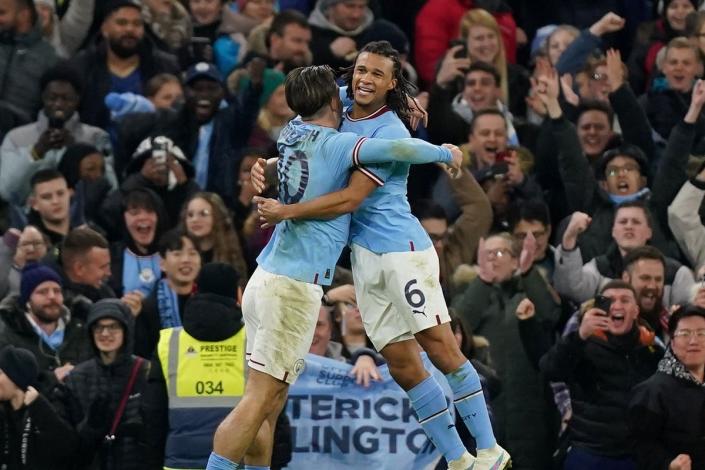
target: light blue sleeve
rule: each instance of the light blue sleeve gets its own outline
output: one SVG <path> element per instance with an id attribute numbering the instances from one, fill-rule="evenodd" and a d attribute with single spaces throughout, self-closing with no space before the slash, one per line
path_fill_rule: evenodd
<path id="1" fill-rule="evenodd" d="M 353 165 L 358 166 L 370 163 L 397 162 L 412 164 L 420 164 L 438 162 L 447 163 L 452 160 L 451 152 L 446 148 L 430 144 L 420 139 L 408 138 L 395 140 L 362 138 L 358 141 L 353 149 Z"/>
<path id="2" fill-rule="evenodd" d="M 347 93 L 348 87 L 346 86 L 342 86 L 344 87 L 339 87 L 339 95 L 343 105 L 343 108 L 346 108 L 350 106 L 354 103 L 354 99 L 348 98 Z"/>

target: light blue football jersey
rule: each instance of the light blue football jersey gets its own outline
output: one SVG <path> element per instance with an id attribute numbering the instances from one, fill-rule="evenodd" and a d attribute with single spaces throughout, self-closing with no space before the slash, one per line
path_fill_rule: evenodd
<path id="1" fill-rule="evenodd" d="M 365 167 L 370 164 L 398 161 L 407 165 L 411 163 L 450 162 L 452 158 L 450 151 L 416 139 L 404 139 L 394 140 L 372 139 L 308 123 L 295 119 L 286 126 L 278 140 L 279 157 L 277 164 L 279 183 L 279 199 L 282 203 L 289 204 L 306 201 L 343 188 L 348 182 L 350 170 L 354 167 Z M 257 259 L 260 266 L 268 272 L 283 275 L 305 282 L 327 285 L 331 283 L 336 263 L 349 237 L 350 214 L 328 220 L 288 220 L 277 224 L 272 238 Z"/>
<path id="2" fill-rule="evenodd" d="M 379 185 L 362 203 L 352 217 L 350 232 L 350 242 L 355 243 L 377 254 L 423 250 L 432 246 L 432 242 L 418 220 L 411 212 L 407 197 L 407 183 L 410 165 L 402 162 L 369 165 L 359 169 Z M 350 107 L 344 114 L 341 131 L 352 132 L 361 136 L 388 139 L 409 138 L 410 134 L 400 119 L 386 104 L 376 112 L 365 118 L 354 119 L 349 116 Z"/>

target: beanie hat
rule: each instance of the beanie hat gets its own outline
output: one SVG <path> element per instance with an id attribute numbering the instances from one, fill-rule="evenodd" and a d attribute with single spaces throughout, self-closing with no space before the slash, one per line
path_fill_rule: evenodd
<path id="1" fill-rule="evenodd" d="M 205 264 L 200 272 L 196 282 L 198 286 L 198 292 L 202 294 L 209 293 L 225 297 L 233 300 L 237 298 L 237 291 L 239 276 L 237 272 L 231 265 L 217 262 Z"/>
<path id="2" fill-rule="evenodd" d="M 325 12 L 330 7 L 343 2 L 347 0 L 319 0 L 318 4 L 318 8 L 323 12 Z"/>
<path id="3" fill-rule="evenodd" d="M 28 386 L 33 384 L 36 380 L 39 372 L 37 362 L 33 354 L 27 350 L 9 345 L 0 351 L 0 369 L 21 390 L 26 391 Z"/>
<path id="4" fill-rule="evenodd" d="M 38 263 L 34 263 L 26 265 L 21 273 L 20 290 L 20 304 L 25 305 L 36 288 L 44 282 L 49 281 L 55 282 L 61 286 L 63 286 L 62 280 L 58 273 L 50 267 L 44 264 Z"/>
<path id="5" fill-rule="evenodd" d="M 274 92 L 278 87 L 284 83 L 286 77 L 283 73 L 277 70 L 268 68 L 264 70 L 262 88 L 262 90 L 259 101 L 260 107 L 264 107 L 267 103 Z M 237 88 L 237 90 L 242 90 L 247 88 L 250 84 L 250 78 L 248 74 L 243 74 L 240 78 Z"/>

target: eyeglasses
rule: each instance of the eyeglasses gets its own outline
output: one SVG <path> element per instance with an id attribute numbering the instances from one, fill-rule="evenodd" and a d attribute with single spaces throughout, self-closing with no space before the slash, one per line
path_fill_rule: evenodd
<path id="1" fill-rule="evenodd" d="M 685 338 L 690 339 L 694 337 L 699 341 L 705 341 L 705 329 L 692 330 L 685 329 L 681 330 L 674 331 L 673 338 Z"/>
<path id="2" fill-rule="evenodd" d="M 193 218 L 197 216 L 202 218 L 207 217 L 211 215 L 211 211 L 208 209 L 201 209 L 203 210 L 193 212 L 191 211 L 187 212 L 186 216 L 189 218 Z"/>
<path id="3" fill-rule="evenodd" d="M 509 256 L 510 258 L 512 255 L 511 250 L 510 250 L 506 248 L 498 248 L 500 249 L 490 250 L 486 250 L 486 254 L 489 260 L 490 259 L 501 258 Z"/>
<path id="4" fill-rule="evenodd" d="M 93 325 L 92 330 L 94 334 L 98 334 L 107 333 L 111 335 L 122 329 L 121 325 L 117 323 L 105 325 Z"/>
<path id="5" fill-rule="evenodd" d="M 24 241 L 19 244 L 20 247 L 30 247 L 36 248 L 45 245 L 44 241 L 40 240 L 35 240 L 37 241 Z"/>
<path id="6" fill-rule="evenodd" d="M 614 177 L 618 175 L 626 175 L 635 172 L 640 171 L 640 167 L 633 165 L 628 165 L 620 167 L 616 166 L 611 166 L 607 167 L 606 172 L 607 177 Z"/>

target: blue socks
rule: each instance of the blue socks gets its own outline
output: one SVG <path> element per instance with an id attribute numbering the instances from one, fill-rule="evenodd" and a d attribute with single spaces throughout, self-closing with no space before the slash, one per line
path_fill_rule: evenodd
<path id="1" fill-rule="evenodd" d="M 237 463 L 233 462 L 226 458 L 219 455 L 214 452 L 212 452 L 207 463 L 206 470 L 235 470 L 239 467 Z"/>
<path id="2" fill-rule="evenodd" d="M 466 450 L 459 437 L 448 409 L 444 394 L 440 386 L 433 377 L 431 375 L 407 392 L 420 424 L 431 441 L 448 461 L 457 460 L 464 454 Z"/>
<path id="3" fill-rule="evenodd" d="M 466 426 L 476 440 L 478 450 L 492 448 L 496 443 L 482 389 L 479 376 L 470 362 L 466 362 L 456 370 L 445 376 L 454 395 L 454 404 Z"/>

